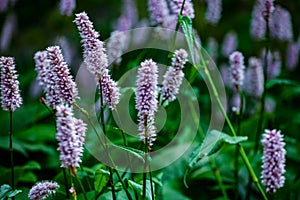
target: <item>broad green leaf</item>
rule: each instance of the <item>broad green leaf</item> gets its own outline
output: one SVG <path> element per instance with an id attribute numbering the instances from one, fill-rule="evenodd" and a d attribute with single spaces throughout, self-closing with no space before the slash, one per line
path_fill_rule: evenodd
<path id="1" fill-rule="evenodd" d="M 55 136 L 56 134 L 55 127 L 54 125 L 42 124 L 43 125 L 38 125 L 32 126 L 32 127 L 20 132 L 15 135 L 15 138 L 21 139 L 25 141 L 35 141 L 33 142 L 40 141 L 55 141 Z"/>
<path id="2" fill-rule="evenodd" d="M 7 196 L 11 198 L 12 197 L 14 197 L 22 192 L 22 190 L 15 190 L 13 191 Z"/>
<path id="3" fill-rule="evenodd" d="M 13 141 L 13 150 L 20 153 L 25 156 L 28 157 L 28 155 L 25 148 L 24 147 L 23 145 L 22 147 L 22 142 L 20 142 L 20 140 L 14 138 Z M 9 137 L 0 137 L 0 149 L 7 149 L 8 151 L 9 145 Z"/>
<path id="4" fill-rule="evenodd" d="M 271 79 L 273 80 L 269 80 L 266 85 L 267 89 L 269 89 L 277 85 L 295 86 L 298 86 L 299 88 L 300 84 L 294 81 L 286 79 Z"/>
<path id="5" fill-rule="evenodd" d="M 143 193 L 142 195 L 143 189 L 143 185 L 137 183 L 131 180 L 128 180 L 128 183 L 129 187 L 133 189 L 142 197 Z M 146 186 L 147 186 L 146 189 L 146 198 L 147 200 L 151 200 L 152 199 L 151 194 L 150 185 L 150 181 L 147 180 L 146 183 L 147 181 Z"/>
<path id="6" fill-rule="evenodd" d="M 133 156 L 133 157 L 138 159 L 144 163 L 145 161 L 145 153 L 142 151 L 134 148 L 128 147 L 117 145 L 111 145 L 115 148 L 121 149 L 122 150 L 128 153 L 128 156 Z M 148 158 L 150 162 L 150 158 L 148 156 Z"/>
<path id="7" fill-rule="evenodd" d="M 24 170 L 40 170 L 41 168 L 40 164 L 38 162 L 34 161 L 30 161 L 26 163 L 23 167 Z"/>
<path id="8" fill-rule="evenodd" d="M 108 183 L 110 174 L 109 171 L 108 171 L 104 169 L 101 168 L 97 170 L 96 169 L 95 176 L 94 186 L 97 193 L 100 193 L 104 187 Z"/>
<path id="9" fill-rule="evenodd" d="M 226 135 L 228 134 L 215 130 L 211 130 L 206 136 L 203 142 L 200 146 L 200 147 L 195 150 L 192 155 L 184 175 L 184 183 L 187 187 L 186 181 L 186 177 L 191 169 L 202 159 L 205 157 L 209 156 L 219 151 L 224 143 L 232 144 L 236 144 L 247 140 L 248 138 L 244 136 L 235 136 L 237 137 Z"/>
<path id="10" fill-rule="evenodd" d="M 5 184 L 1 186 L 0 189 L 0 199 L 3 199 L 8 196 L 10 191 L 12 191 L 12 190 L 11 186 L 10 186 L 6 184 Z"/>
<path id="11" fill-rule="evenodd" d="M 19 181 L 29 183 L 35 183 L 38 179 L 36 175 L 31 171 L 27 171 L 29 172 L 25 172 L 22 176 L 19 177 Z"/>

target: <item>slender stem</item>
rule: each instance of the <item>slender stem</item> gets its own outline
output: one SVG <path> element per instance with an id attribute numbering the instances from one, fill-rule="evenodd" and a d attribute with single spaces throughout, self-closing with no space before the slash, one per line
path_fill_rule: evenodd
<path id="1" fill-rule="evenodd" d="M 100 95 L 101 105 L 100 110 L 101 122 L 104 135 L 104 140 L 105 150 L 107 154 L 108 158 L 109 156 L 109 155 L 107 143 L 107 139 L 106 128 L 104 120 L 104 101 L 102 91 L 102 87 L 101 80 L 99 80 L 99 85 Z M 111 186 L 112 192 L 112 196 L 113 200 L 116 200 L 116 194 L 114 185 L 113 176 L 113 171 L 111 167 L 109 166 L 108 166 L 110 174 L 110 181 L 109 181 Z M 110 162 L 109 163 L 110 165 Z"/>
<path id="2" fill-rule="evenodd" d="M 264 59 L 263 74 L 264 78 L 263 87 L 264 89 L 260 100 L 261 108 L 259 118 L 256 135 L 255 140 L 254 156 L 258 151 L 259 144 L 259 140 L 262 130 L 263 130 L 264 120 L 265 102 L 267 91 L 266 85 L 268 77 L 267 71 L 268 67 L 268 55 L 270 47 L 269 48 L 270 43 L 269 32 L 269 25 L 268 27 L 269 22 L 268 18 L 264 19 L 266 20 L 266 45 Z"/>
<path id="3" fill-rule="evenodd" d="M 145 150 L 144 148 L 145 156 L 144 170 L 143 173 L 143 194 L 142 192 L 143 200 L 147 199 L 146 198 L 146 181 L 147 173 L 147 169 L 148 161 L 147 163 L 148 157 L 147 159 L 148 144 L 148 139 L 149 138 L 145 137 Z"/>
<path id="4" fill-rule="evenodd" d="M 66 198 L 69 198 L 70 197 L 69 192 L 69 187 L 67 177 L 66 169 L 64 167 L 63 169 L 63 173 L 65 185 Z"/>
<path id="5" fill-rule="evenodd" d="M 229 199 L 225 188 L 223 184 L 223 181 L 221 175 L 214 158 L 212 157 L 210 157 L 209 161 L 210 161 L 212 168 L 212 170 L 214 174 L 220 188 L 223 196 L 224 198 L 224 200 L 228 200 Z M 205 136 L 204 132 L 201 126 L 202 125 L 199 125 L 198 132 L 201 139 L 202 140 L 204 140 Z"/>
<path id="6" fill-rule="evenodd" d="M 11 172 L 11 178 L 12 190 L 15 190 L 14 173 L 14 165 L 13 148 L 13 112 L 11 109 L 9 112 L 10 118 L 10 122 L 9 139 L 9 146 L 10 156 Z M 14 200 L 14 197 L 11 198 Z"/>
<path id="7" fill-rule="evenodd" d="M 199 50 L 199 54 L 201 62 L 204 68 L 204 72 L 206 75 L 211 86 L 218 105 L 228 125 L 231 132 L 232 132 L 233 136 L 237 136 L 237 135 L 229 118 L 225 110 L 221 101 L 214 83 L 211 77 L 205 62 L 201 52 L 201 50 Z M 267 197 L 260 184 L 258 181 L 258 179 L 251 165 L 245 152 L 243 147 L 238 143 L 237 146 L 241 156 L 251 176 L 253 181 L 256 185 L 262 195 L 265 200 L 267 199 Z"/>
<path id="8" fill-rule="evenodd" d="M 177 35 L 177 31 L 179 30 L 180 23 L 178 18 L 176 25 L 175 32 L 173 38 L 173 48 L 172 48 L 174 51 L 175 47 Z M 183 1 L 179 15 L 183 15 L 182 14 L 184 8 L 185 2 L 185 0 L 183 0 Z"/>
<path id="9" fill-rule="evenodd" d="M 76 172 L 75 174 L 74 174 L 78 182 L 83 193 L 84 197 L 85 200 L 88 200 L 85 190 L 82 183 L 77 174 Z"/>
<path id="10" fill-rule="evenodd" d="M 236 145 L 235 152 L 235 160 L 234 164 L 235 166 L 234 170 L 235 186 L 235 198 L 233 199 L 237 200 L 239 195 L 238 194 L 238 181 L 239 183 L 238 176 L 239 167 L 238 165 L 239 155 L 238 157 L 239 152 L 238 148 Z M 237 118 L 237 136 L 241 135 L 240 134 L 240 129 L 241 121 L 243 110 L 243 96 L 242 92 L 239 87 L 238 90 L 238 91 L 240 103 L 237 113 L 236 112 Z"/>
<path id="11" fill-rule="evenodd" d="M 123 187 L 128 199 L 128 200 L 132 200 L 132 198 L 123 181 L 122 182 L 122 178 L 118 171 L 115 169 L 114 170 L 120 181 L 122 185 L 122 187 Z"/>
<path id="12" fill-rule="evenodd" d="M 72 191 L 72 197 L 75 199 L 73 200 L 77 200 L 77 196 L 76 191 L 74 185 L 72 174 L 70 169 L 69 171 L 69 174 L 71 183 L 71 187 L 72 187 L 74 191 Z"/>
<path id="13" fill-rule="evenodd" d="M 154 200 L 154 191 L 153 184 L 152 175 L 151 166 L 149 162 L 149 173 L 150 181 L 151 195 L 153 200 Z"/>

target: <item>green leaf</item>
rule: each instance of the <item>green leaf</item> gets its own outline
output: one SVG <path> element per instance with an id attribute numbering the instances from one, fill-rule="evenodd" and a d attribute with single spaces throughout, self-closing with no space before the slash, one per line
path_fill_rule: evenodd
<path id="1" fill-rule="evenodd" d="M 232 144 L 236 144 L 246 140 L 249 139 L 245 136 L 235 136 L 237 137 L 226 135 L 228 134 L 215 130 L 211 130 L 206 136 L 203 142 L 200 146 L 200 147 L 195 150 L 192 155 L 184 175 L 184 183 L 186 187 L 188 187 L 186 183 L 186 178 L 191 169 L 202 159 L 205 157 L 209 156 L 219 151 L 224 143 Z"/>
<path id="2" fill-rule="evenodd" d="M 187 16 L 185 16 L 179 15 L 178 18 L 182 28 L 184 34 L 186 38 L 190 53 L 192 58 L 192 59 L 193 64 L 195 60 L 194 57 L 194 37 L 192 24 L 192 20 Z"/>
<path id="3" fill-rule="evenodd" d="M 12 197 L 14 197 L 22 192 L 22 190 L 15 190 L 13 191 L 7 196 L 11 198 Z"/>
<path id="4" fill-rule="evenodd" d="M 110 174 L 109 171 L 108 171 L 104 169 L 100 168 L 101 169 L 97 169 L 95 173 L 95 179 L 94 184 L 95 190 L 99 193 L 101 192 L 104 187 L 108 183 Z"/>
<path id="5" fill-rule="evenodd" d="M 21 139 L 25 141 L 32 141 L 36 142 L 36 141 L 40 142 L 47 141 L 55 141 L 55 134 L 56 136 L 55 126 L 51 125 L 44 124 L 40 125 L 36 125 L 29 128 L 16 134 L 15 133 L 15 138 Z"/>
<path id="6" fill-rule="evenodd" d="M 298 86 L 299 88 L 300 84 L 294 81 L 286 79 L 271 79 L 273 80 L 269 80 L 266 85 L 266 88 L 269 89 L 277 85 L 295 86 Z"/>
<path id="7" fill-rule="evenodd" d="M 131 180 L 128 180 L 128 183 L 129 187 L 133 189 L 142 197 L 143 193 L 142 195 L 143 189 L 143 185 L 137 183 Z M 151 200 L 153 198 L 151 198 L 150 183 L 151 185 L 150 181 L 147 180 L 146 183 L 147 181 L 146 186 L 147 186 L 146 189 L 146 198 L 147 200 Z"/>
<path id="8" fill-rule="evenodd" d="M 27 162 L 23 167 L 23 170 L 41 170 L 41 167 L 39 163 L 35 161 L 31 161 Z"/>
<path id="9" fill-rule="evenodd" d="M 0 189 L 0 199 L 3 199 L 8 196 L 10 191 L 12 191 L 12 190 L 11 186 L 10 186 L 6 184 L 5 184 L 1 186 Z"/>
<path id="10" fill-rule="evenodd" d="M 134 148 L 122 146 L 120 145 L 113 145 L 115 144 L 111 145 L 115 148 L 121 149 L 122 150 L 128 153 L 129 158 L 130 157 L 134 156 L 133 157 L 138 159 L 144 163 L 145 161 L 144 156 L 145 158 L 145 154 L 144 151 L 139 150 Z M 148 158 L 150 162 L 150 157 L 148 157 Z"/>

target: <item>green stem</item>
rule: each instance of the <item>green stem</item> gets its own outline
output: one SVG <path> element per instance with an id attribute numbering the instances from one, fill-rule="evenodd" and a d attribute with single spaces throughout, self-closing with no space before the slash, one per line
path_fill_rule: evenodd
<path id="1" fill-rule="evenodd" d="M 261 107 L 258 124 L 255 140 L 254 156 L 258 151 L 259 143 L 259 139 L 263 129 L 264 121 L 265 102 L 267 91 L 266 85 L 268 77 L 267 71 L 268 67 L 268 55 L 270 47 L 269 48 L 270 43 L 269 32 L 269 27 L 270 26 L 266 25 L 266 45 L 264 58 L 263 73 L 264 78 L 263 87 L 264 88 L 260 101 Z M 266 20 L 266 24 L 269 24 L 269 20 L 268 19 L 264 19 Z"/>
<path id="2" fill-rule="evenodd" d="M 142 196 L 143 198 L 141 199 L 145 200 L 146 198 L 146 185 L 147 169 L 147 164 L 148 166 L 147 162 L 148 158 L 147 159 L 148 145 L 148 139 L 149 138 L 145 137 L 145 150 L 144 148 L 145 156 L 144 170 L 143 173 L 143 191 Z"/>
<path id="3" fill-rule="evenodd" d="M 175 50 L 176 39 L 177 37 L 177 32 L 179 29 L 180 23 L 178 18 L 176 25 L 175 32 L 173 38 L 173 48 L 171 49 Z M 185 0 L 183 0 L 183 1 L 179 15 L 183 15 L 182 14 L 184 8 L 185 2 Z"/>
<path id="4" fill-rule="evenodd" d="M 151 195 L 153 200 L 154 200 L 154 191 L 153 184 L 152 173 L 150 163 L 149 164 L 149 173 L 150 181 Z"/>
<path id="5" fill-rule="evenodd" d="M 13 111 L 11 110 L 9 111 L 10 119 L 10 123 L 9 140 L 9 146 L 11 167 L 11 180 L 12 188 L 13 192 L 15 190 L 14 173 L 14 165 L 13 148 Z M 14 200 L 14 197 L 12 197 L 12 200 Z"/>
<path id="6" fill-rule="evenodd" d="M 199 54 L 201 62 L 204 68 L 204 72 L 206 75 L 211 86 L 217 102 L 218 106 L 221 110 L 221 112 L 225 118 L 226 121 L 233 136 L 237 136 L 237 135 L 229 118 L 223 106 L 221 101 L 214 83 L 211 77 L 205 62 L 201 52 L 199 49 Z M 243 147 L 242 147 L 238 142 L 237 147 L 246 166 L 251 176 L 253 181 L 256 185 L 264 199 L 267 200 L 267 197 L 260 184 L 258 181 L 258 179 L 251 165 L 245 152 Z"/>
<path id="7" fill-rule="evenodd" d="M 63 169 L 63 173 L 65 185 L 66 198 L 70 199 L 68 198 L 70 197 L 69 194 L 69 187 L 67 177 L 66 169 L 64 167 Z"/>
<path id="8" fill-rule="evenodd" d="M 99 85 L 100 95 L 101 105 L 100 110 L 101 122 L 104 135 L 104 144 L 106 153 L 109 158 L 109 155 L 107 143 L 107 139 L 106 128 L 104 120 L 104 101 L 102 91 L 102 87 L 101 80 L 99 80 Z M 109 181 L 111 186 L 112 192 L 112 196 L 113 200 L 116 200 L 116 194 L 114 185 L 113 176 L 113 172 L 111 167 L 109 166 L 108 166 L 110 174 L 110 181 Z M 110 161 L 109 164 L 110 165 L 111 165 Z"/>
<path id="9" fill-rule="evenodd" d="M 214 158 L 213 157 L 209 157 L 211 158 L 209 159 L 212 167 L 212 170 L 214 174 L 220 188 L 223 196 L 224 198 L 224 200 L 228 200 L 229 199 L 225 188 L 223 184 L 223 181 L 221 175 Z M 201 139 L 202 140 L 204 140 L 205 136 L 204 132 L 201 126 L 202 125 L 199 125 L 198 132 Z"/>
<path id="10" fill-rule="evenodd" d="M 239 167 L 238 165 L 239 155 L 238 157 L 239 151 L 236 145 L 235 152 L 235 160 L 234 165 L 235 165 L 234 169 L 235 185 L 235 200 L 237 200 L 239 195 L 238 194 L 238 181 L 239 183 L 238 176 Z M 241 135 L 240 134 L 240 128 L 243 109 L 243 96 L 242 92 L 239 87 L 238 90 L 238 92 L 240 100 L 240 104 L 238 110 L 236 114 L 237 116 L 237 136 Z"/>
<path id="11" fill-rule="evenodd" d="M 75 175 L 75 176 L 78 182 L 83 193 L 84 197 L 85 200 L 88 200 L 85 190 L 82 183 L 77 174 L 76 172 Z"/>
<path id="12" fill-rule="evenodd" d="M 71 170 L 69 170 L 69 174 L 71 183 L 71 186 L 75 191 L 76 192 L 72 193 L 72 198 L 73 196 L 74 200 L 77 200 L 77 196 L 76 191 L 75 189 L 72 175 Z"/>

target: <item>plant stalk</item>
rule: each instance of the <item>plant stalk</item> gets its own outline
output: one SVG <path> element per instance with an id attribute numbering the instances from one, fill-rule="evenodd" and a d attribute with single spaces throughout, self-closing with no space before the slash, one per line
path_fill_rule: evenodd
<path id="1" fill-rule="evenodd" d="M 11 172 L 11 180 L 12 188 L 13 192 L 15 190 L 14 173 L 14 165 L 13 144 L 13 112 L 11 109 L 9 112 L 10 118 L 10 122 L 9 139 L 9 146 L 10 156 Z M 12 197 L 12 200 L 14 200 L 14 197 Z"/>
<path id="2" fill-rule="evenodd" d="M 75 174 L 74 174 L 78 182 L 83 193 L 84 197 L 85 200 L 88 200 L 85 190 L 82 183 L 77 174 L 76 172 Z"/>

